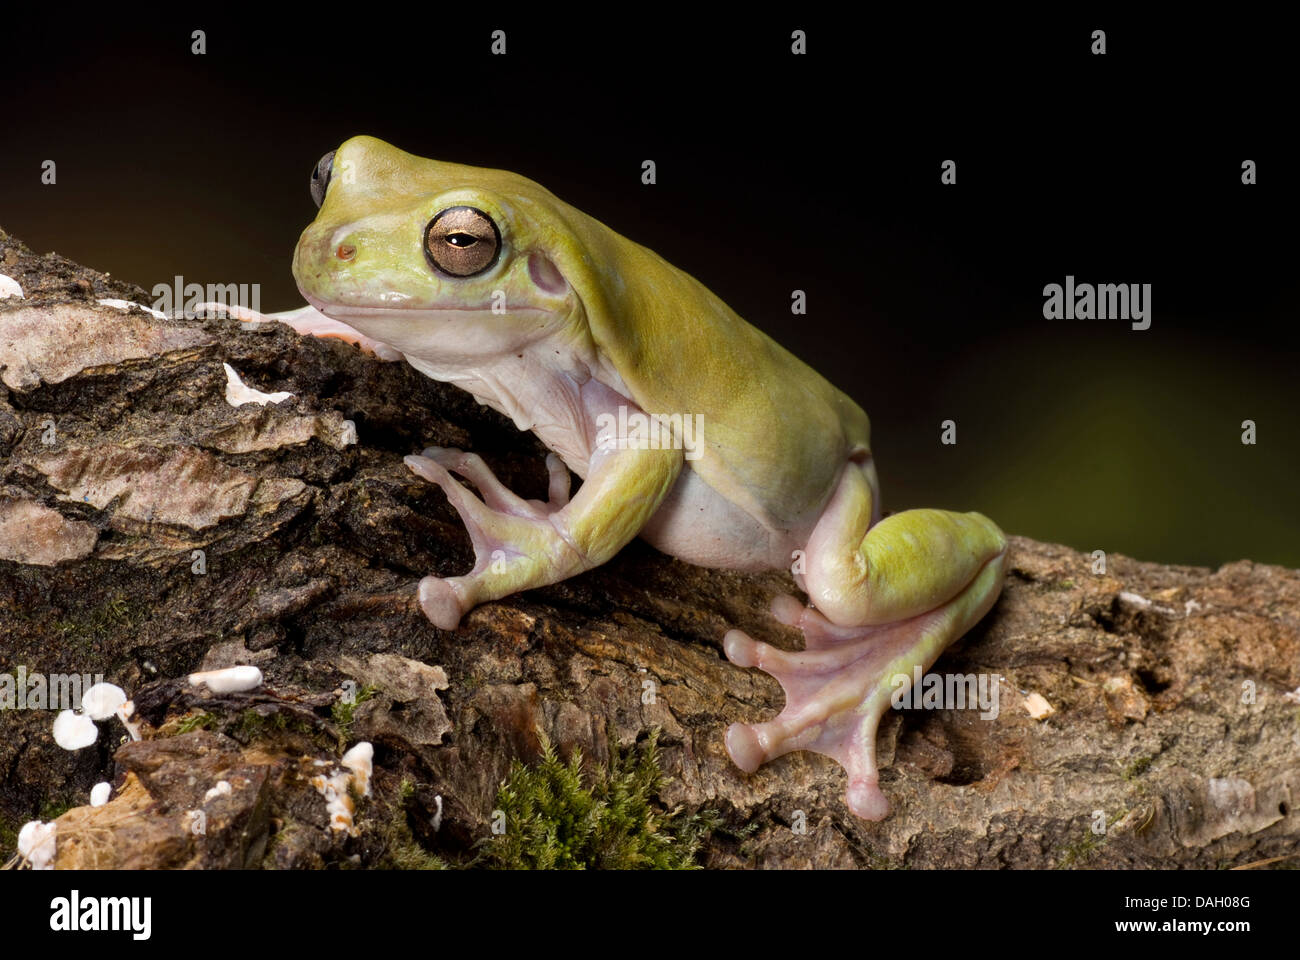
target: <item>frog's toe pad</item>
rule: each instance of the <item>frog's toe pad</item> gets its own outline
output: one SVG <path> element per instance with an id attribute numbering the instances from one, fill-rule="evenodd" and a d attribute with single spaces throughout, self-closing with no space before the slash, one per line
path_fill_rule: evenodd
<path id="1" fill-rule="evenodd" d="M 441 578 L 429 576 L 421 580 L 418 590 L 418 600 L 421 609 L 429 620 L 437 627 L 444 630 L 454 630 L 458 625 L 463 609 L 460 597 L 451 583 Z"/>
<path id="2" fill-rule="evenodd" d="M 870 821 L 881 821 L 888 815 L 890 807 L 887 799 L 879 786 L 877 777 L 851 779 L 846 792 L 846 803 L 853 814 L 860 818 Z"/>
<path id="3" fill-rule="evenodd" d="M 759 644 L 742 631 L 738 629 L 732 629 L 726 634 L 723 641 L 724 652 L 730 662 L 744 668 L 750 668 L 760 665 L 760 651 Z"/>
<path id="4" fill-rule="evenodd" d="M 754 773 L 766 758 L 766 752 L 752 726 L 744 723 L 732 723 L 727 730 L 725 740 L 727 750 L 733 762 L 745 773 Z"/>

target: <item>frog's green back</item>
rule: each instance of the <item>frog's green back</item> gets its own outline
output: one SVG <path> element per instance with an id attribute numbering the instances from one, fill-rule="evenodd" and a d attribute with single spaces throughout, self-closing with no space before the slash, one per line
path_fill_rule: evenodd
<path id="1" fill-rule="evenodd" d="M 755 498 L 748 506 L 762 510 L 776 522 L 792 524 L 820 509 L 848 455 L 869 449 L 869 419 L 860 407 L 803 362 L 739 316 L 695 278 L 668 263 L 656 253 L 625 238 L 580 212 L 569 208 L 568 224 L 588 253 L 589 261 L 568 274 L 583 300 L 592 334 L 600 350 L 611 359 L 638 404 L 649 413 L 703 415 L 703 456 L 690 464 L 707 482 L 739 501 L 741 489 Z"/>

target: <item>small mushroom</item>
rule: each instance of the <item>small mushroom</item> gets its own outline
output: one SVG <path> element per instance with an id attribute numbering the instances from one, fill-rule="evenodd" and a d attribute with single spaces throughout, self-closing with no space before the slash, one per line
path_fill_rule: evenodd
<path id="1" fill-rule="evenodd" d="M 111 793 L 111 785 L 106 782 L 98 782 L 92 789 L 90 793 L 90 803 L 91 807 L 97 807 L 104 806 L 109 800 Z"/>
<path id="2" fill-rule="evenodd" d="M 53 821 L 47 824 L 40 821 L 31 821 L 23 826 L 18 834 L 17 847 L 18 853 L 30 862 L 34 870 L 43 870 L 52 869 L 56 851 L 57 824 Z"/>
<path id="3" fill-rule="evenodd" d="M 196 673 L 189 675 L 189 684 L 196 686 L 203 684 L 212 692 L 218 694 L 247 691 L 259 687 L 263 682 L 263 676 L 259 668 L 252 666 L 237 666 L 224 669 Z"/>
<path id="4" fill-rule="evenodd" d="M 98 728 L 89 716 L 65 709 L 57 715 L 53 727 L 53 735 L 57 744 L 65 750 L 74 751 L 92 745 L 98 739 Z"/>
<path id="5" fill-rule="evenodd" d="M 19 283 L 7 275 L 0 274 L 0 300 L 12 297 L 16 297 L 19 299 L 24 299 L 24 295 L 21 287 Z"/>
<path id="6" fill-rule="evenodd" d="M 93 720 L 98 721 L 105 720 L 115 715 L 118 708 L 127 701 L 127 697 L 121 687 L 107 683 L 97 683 L 88 689 L 83 696 L 82 703 L 82 710 Z"/>

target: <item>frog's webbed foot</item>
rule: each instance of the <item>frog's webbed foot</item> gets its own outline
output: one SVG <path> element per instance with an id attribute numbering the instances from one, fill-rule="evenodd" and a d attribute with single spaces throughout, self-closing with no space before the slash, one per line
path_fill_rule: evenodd
<path id="1" fill-rule="evenodd" d="M 806 649 L 791 653 L 754 640 L 740 630 L 731 630 L 724 639 L 725 654 L 736 665 L 760 668 L 778 680 L 786 695 L 786 706 L 776 718 L 765 723 L 732 723 L 726 734 L 726 747 L 735 764 L 747 772 L 792 750 L 811 750 L 835 759 L 848 773 L 846 801 L 852 813 L 866 820 L 881 820 L 889 813 L 889 804 L 879 786 L 875 741 L 878 723 L 890 705 L 891 693 L 911 686 L 915 666 L 925 670 L 951 641 L 968 629 L 988 610 L 996 596 L 1003 570 L 1001 561 L 987 564 L 966 588 L 939 608 L 894 623 L 851 627 L 836 625 L 816 610 L 806 608 L 792 597 L 778 597 L 771 606 L 774 617 L 803 631 Z"/>
<path id="2" fill-rule="evenodd" d="M 400 361 L 404 357 L 399 351 L 385 343 L 366 336 L 343 322 L 329 318 L 309 304 L 297 310 L 266 314 L 240 306 L 213 302 L 198 304 L 195 311 L 204 312 L 222 311 L 232 318 L 245 322 L 257 322 L 276 321 L 286 324 L 300 334 L 326 338 L 335 338 L 354 345 L 384 361 Z"/>
<path id="3" fill-rule="evenodd" d="M 568 502 L 569 475 L 560 458 L 552 454 L 546 459 L 550 475 L 550 499 L 545 502 L 520 498 L 504 485 L 477 454 L 436 447 L 404 459 L 410 470 L 441 487 L 467 529 L 475 552 L 476 564 L 469 574 L 452 578 L 424 577 L 417 594 L 422 610 L 437 627 L 454 630 L 463 614 L 479 603 L 525 589 L 537 582 L 539 572 L 572 560 L 573 547 L 567 544 L 550 518 Z M 471 481 L 483 496 L 482 501 L 454 478 L 451 471 Z"/>

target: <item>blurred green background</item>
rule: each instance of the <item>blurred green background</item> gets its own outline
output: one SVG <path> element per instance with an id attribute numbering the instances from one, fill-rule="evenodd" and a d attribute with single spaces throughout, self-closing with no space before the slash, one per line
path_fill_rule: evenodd
<path id="1" fill-rule="evenodd" d="M 315 214 L 306 187 L 315 160 L 350 135 L 369 132 L 418 155 L 516 170 L 697 276 L 744 316 L 816 367 L 869 412 L 886 510 L 925 506 L 983 510 L 1012 533 L 1154 560 L 1213 565 L 1243 557 L 1300 568 L 1297 290 L 1293 156 L 1284 139 L 1291 111 L 1281 39 L 1232 34 L 1231 28 L 1109 22 L 1110 54 L 1089 56 L 1090 22 L 1067 19 L 875 21 L 867 34 L 827 19 L 747 16 L 743 23 L 647 19 L 640 26 L 439 14 L 404 26 L 336 21 L 323 11 L 296 24 L 181 16 L 130 23 L 117 18 L 71 31 L 51 20 L 15 24 L 7 71 L 18 87 L 0 151 L 0 224 L 38 251 L 51 250 L 149 288 L 180 273 L 189 282 L 260 283 L 266 311 L 300 305 L 288 267 L 296 236 Z M 1042 287 L 1070 274 L 1080 282 L 1153 284 L 1152 329 L 1135 333 L 1124 320 L 1044 320 Z M 809 56 L 789 55 L 791 26 L 808 30 Z M 490 31 L 507 29 L 508 56 L 489 55 Z M 791 290 L 807 291 L 808 316 L 789 314 Z M 1240 185 L 1240 162 L 1258 162 L 1259 185 Z M 958 185 L 939 184 L 939 164 L 957 160 Z M 56 160 L 58 184 L 40 185 L 40 163 Z M 206 30 L 208 54 L 191 55 L 191 30 Z M 656 160 L 658 184 L 640 184 L 642 160 Z M 945 419 L 957 421 L 957 446 L 939 443 Z M 1240 443 L 1244 419 L 1257 422 L 1258 444 Z"/>

